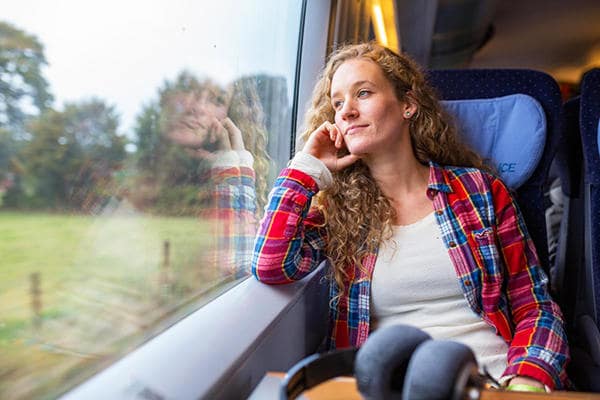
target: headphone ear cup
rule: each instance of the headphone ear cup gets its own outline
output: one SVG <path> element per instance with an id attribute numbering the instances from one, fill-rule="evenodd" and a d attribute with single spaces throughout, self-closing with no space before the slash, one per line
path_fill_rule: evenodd
<path id="1" fill-rule="evenodd" d="M 394 325 L 374 331 L 358 352 L 355 361 L 355 375 L 359 391 L 367 399 L 401 399 L 404 376 L 412 354 L 419 344 L 431 338 L 425 332 L 412 326 L 404 325 Z"/>
<path id="2" fill-rule="evenodd" d="M 409 363 L 404 382 L 402 399 L 419 400 L 431 400 L 462 399 L 469 378 L 478 374 L 477 363 L 472 350 L 464 344 L 447 340 L 434 340 L 421 344 L 415 351 Z"/>

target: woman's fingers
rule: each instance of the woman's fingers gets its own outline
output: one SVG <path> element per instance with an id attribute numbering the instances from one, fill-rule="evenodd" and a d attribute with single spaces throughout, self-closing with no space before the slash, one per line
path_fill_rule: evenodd
<path id="1" fill-rule="evenodd" d="M 232 145 L 229 133 L 227 129 L 214 117 L 211 123 L 211 134 L 213 139 L 213 143 L 215 143 L 217 148 L 216 150 L 232 150 Z"/>
<path id="2" fill-rule="evenodd" d="M 333 125 L 335 129 L 336 133 L 336 137 L 335 144 L 336 148 L 341 149 L 344 145 L 344 139 L 342 134 L 339 130 L 336 125 Z"/>
<path id="3" fill-rule="evenodd" d="M 325 124 L 325 129 L 329 130 L 330 140 L 335 143 L 337 139 L 337 130 L 335 127 L 335 125 L 327 122 L 326 126 Z"/>
<path id="4" fill-rule="evenodd" d="M 228 134 L 232 150 L 245 150 L 242 134 L 239 128 L 235 125 L 231 119 L 227 117 L 221 123 L 226 130 Z"/>
<path id="5" fill-rule="evenodd" d="M 329 153 L 334 150 L 335 146 L 336 129 L 330 122 L 326 121 L 313 131 L 309 137 L 305 146 L 304 150 L 309 153 L 318 158 L 325 153 Z"/>
<path id="6" fill-rule="evenodd" d="M 352 164 L 357 161 L 360 157 L 351 154 L 347 154 L 343 156 L 339 156 L 339 151 L 345 148 L 344 138 L 342 134 L 335 124 L 329 122 L 325 122 L 315 130 L 309 137 L 303 151 L 319 159 L 332 171 L 338 171 Z"/>
<path id="7" fill-rule="evenodd" d="M 348 154 L 346 155 L 338 158 L 336 163 L 336 167 L 335 171 L 338 171 L 348 167 L 360 159 L 360 157 L 352 154 Z"/>
<path id="8" fill-rule="evenodd" d="M 343 146 L 344 141 L 343 140 L 343 136 L 340 132 L 336 125 L 328 122 L 327 121 L 324 125 L 324 129 L 327 129 L 329 134 L 330 139 L 333 143 L 336 148 L 339 149 Z"/>

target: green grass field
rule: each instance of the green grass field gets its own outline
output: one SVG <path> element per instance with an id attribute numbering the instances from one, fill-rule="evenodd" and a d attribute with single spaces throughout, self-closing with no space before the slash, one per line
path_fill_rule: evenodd
<path id="1" fill-rule="evenodd" d="M 102 217 L 40 213 L 0 213 L 0 384 L 0 399 L 52 397 L 69 385 L 68 379 L 76 380 L 90 372 L 85 368 L 97 368 L 144 339 L 164 321 L 164 313 L 173 316 L 173 309 L 209 289 L 222 277 L 222 273 L 206 267 L 204 257 L 215 243 L 208 226 L 195 218 L 153 217 L 131 213 Z M 30 275 L 37 272 L 40 276 L 39 315 L 35 317 Z M 164 241 L 169 241 L 169 267 L 165 269 Z"/>

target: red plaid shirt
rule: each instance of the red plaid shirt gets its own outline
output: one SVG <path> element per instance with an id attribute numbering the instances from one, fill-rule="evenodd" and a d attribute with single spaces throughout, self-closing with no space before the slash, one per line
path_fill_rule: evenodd
<path id="1" fill-rule="evenodd" d="M 561 311 L 549 296 L 547 286 L 548 280 L 540 264 L 533 244 L 519 210 L 505 185 L 497 178 L 473 168 L 441 167 L 432 162 L 427 194 L 433 205 L 444 243 L 454 266 L 458 280 L 471 309 L 496 330 L 509 345 L 505 375 L 520 375 L 535 378 L 551 388 L 563 388 L 567 381 L 565 366 L 569 359 L 569 354 Z M 260 281 L 271 284 L 281 284 L 303 278 L 325 259 L 324 249 L 326 238 L 322 215 L 310 206 L 312 197 L 319 191 L 315 181 L 308 175 L 298 170 L 288 168 L 283 170 L 277 179 L 256 237 L 252 266 L 253 273 Z M 329 347 L 362 346 L 369 334 L 370 282 L 377 255 L 373 253 L 363 259 L 364 270 L 353 265 L 349 269 L 344 292 L 330 308 L 330 326 Z M 337 288 L 333 280 L 330 286 L 331 299 L 337 295 Z"/>
<path id="2" fill-rule="evenodd" d="M 221 277 L 229 277 L 240 278 L 250 274 L 250 262 L 256 230 L 255 174 L 253 168 L 242 166 L 225 166 L 211 169 L 211 206 L 201 211 L 200 218 L 209 224 L 212 235 L 216 240 L 205 253 L 203 262 L 209 269 L 220 271 Z"/>

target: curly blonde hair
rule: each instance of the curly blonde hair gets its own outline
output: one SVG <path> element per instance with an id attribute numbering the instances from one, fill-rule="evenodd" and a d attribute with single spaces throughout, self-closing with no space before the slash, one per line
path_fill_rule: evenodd
<path id="1" fill-rule="evenodd" d="M 267 191 L 267 180 L 270 172 L 271 164 L 271 159 L 268 154 L 267 150 L 268 142 L 268 134 L 265 122 L 265 116 L 258 92 L 255 78 L 251 77 L 242 77 L 233 82 L 232 87 L 232 92 L 228 111 L 228 115 L 241 131 L 245 147 L 254 157 L 254 166 L 256 181 L 256 190 L 257 210 L 262 210 L 266 203 Z"/>
<path id="2" fill-rule="evenodd" d="M 344 46 L 331 54 L 313 91 L 312 102 L 306 116 L 306 130 L 303 134 L 304 140 L 325 121 L 333 121 L 335 113 L 331 103 L 330 91 L 332 79 L 340 65 L 349 60 L 366 59 L 376 63 L 394 88 L 398 101 L 409 102 L 417 106 L 417 111 L 410 121 L 409 129 L 412 147 L 417 160 L 425 166 L 431 161 L 444 165 L 466 166 L 489 170 L 482 158 L 461 142 L 448 114 L 443 110 L 433 89 L 426 81 L 425 76 L 416 62 L 405 55 L 401 55 L 373 42 Z M 365 256 L 376 251 L 384 240 L 391 238 L 395 211 L 390 201 L 376 183 L 367 166 L 360 160 L 349 167 L 334 173 L 334 182 L 332 186 L 320 192 L 316 199 L 316 206 L 324 215 L 328 241 L 326 251 L 340 295 L 346 287 L 345 283 L 355 275 L 350 269 L 353 265 L 364 270 L 362 261 Z"/>

